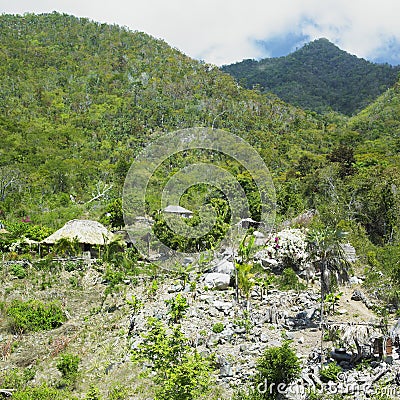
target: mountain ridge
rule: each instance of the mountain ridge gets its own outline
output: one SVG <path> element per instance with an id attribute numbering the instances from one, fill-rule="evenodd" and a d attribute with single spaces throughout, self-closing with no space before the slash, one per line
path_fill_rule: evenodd
<path id="1" fill-rule="evenodd" d="M 376 64 L 345 52 L 325 38 L 320 38 L 305 45 L 301 48 L 286 56 L 256 60 L 244 60 L 234 64 L 223 66 L 221 70 L 230 74 L 244 86 L 250 88 L 257 86 L 263 92 L 271 92 L 290 104 L 318 112 L 336 111 L 346 115 L 353 115 L 360 111 L 396 82 L 400 66 L 391 66 L 387 64 Z"/>

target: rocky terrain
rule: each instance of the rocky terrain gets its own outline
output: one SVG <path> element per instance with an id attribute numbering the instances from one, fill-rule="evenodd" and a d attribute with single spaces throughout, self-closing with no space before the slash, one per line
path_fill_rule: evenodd
<path id="1" fill-rule="evenodd" d="M 71 269 L 71 262 L 54 264 L 53 269 L 47 272 L 40 271 L 32 263 L 25 263 L 26 278 L 12 277 L 13 262 L 3 263 L 1 271 L 1 297 L 3 305 L 17 299 L 59 300 L 68 319 L 60 328 L 44 332 L 18 334 L 10 331 L 8 319 L 3 313 L 0 325 L 1 374 L 5 383 L 11 371 L 30 369 L 34 372 L 29 384 L 54 383 L 61 378 L 55 364 L 59 354 L 66 351 L 80 355 L 80 374 L 75 389 L 77 393 L 86 393 L 92 384 L 97 386 L 106 399 L 113 391 L 123 386 L 126 399 L 151 399 L 152 383 L 143 373 L 143 366 L 131 362 L 131 351 L 138 347 L 146 330 L 146 320 L 150 316 L 168 323 L 168 307 L 165 301 L 174 298 L 180 292 L 190 306 L 181 322 L 183 331 L 189 340 L 190 345 L 204 355 L 215 354 L 216 365 L 215 376 L 220 398 L 229 398 L 236 389 L 250 383 L 257 361 L 265 348 L 281 345 L 284 340 L 289 340 L 303 364 L 302 378 L 297 382 L 299 391 L 312 385 L 322 385 L 330 390 L 355 391 L 358 399 L 367 394 L 358 388 L 369 383 L 375 388 L 384 382 L 386 388 L 395 383 L 400 362 L 396 346 L 388 364 L 375 358 L 373 362 L 364 363 L 364 368 L 352 368 L 349 362 L 341 363 L 344 373 L 331 390 L 320 378 L 321 356 L 320 299 L 318 280 L 309 283 L 305 290 L 292 290 L 282 291 L 272 288 L 262 294 L 261 288 L 253 286 L 248 313 L 245 298 L 235 299 L 235 290 L 232 284 L 233 262 L 221 256 L 204 273 L 192 271 L 183 287 L 183 280 L 159 271 L 156 277 L 143 274 L 125 280 L 117 290 L 106 296 L 107 283 L 104 279 L 104 264 L 94 262 L 90 265 L 77 265 Z M 341 289 L 343 294 L 337 304 L 335 312 L 326 317 L 333 324 L 380 324 L 379 319 L 371 309 L 372 302 L 361 289 L 362 279 L 352 277 L 349 284 Z M 144 304 L 134 316 L 130 302 L 132 295 Z M 336 346 L 324 336 L 324 353 L 328 354 Z M 347 354 L 358 353 L 350 339 Z M 379 330 L 371 328 L 369 335 L 379 334 Z M 297 391 L 293 399 L 302 398 Z"/>

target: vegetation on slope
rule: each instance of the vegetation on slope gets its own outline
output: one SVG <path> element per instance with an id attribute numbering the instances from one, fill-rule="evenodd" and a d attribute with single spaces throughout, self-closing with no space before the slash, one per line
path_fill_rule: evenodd
<path id="1" fill-rule="evenodd" d="M 354 114 L 362 109 L 395 83 L 400 67 L 393 67 L 387 64 L 375 64 L 359 58 L 341 50 L 326 39 L 318 39 L 289 55 L 284 57 L 263 59 L 259 61 L 247 60 L 222 67 L 222 70 L 230 74 L 246 87 L 252 88 L 257 85 L 264 92 L 271 92 L 288 102 L 306 109 L 322 112 L 332 110 L 349 115 Z"/>
<path id="2" fill-rule="evenodd" d="M 284 223 L 309 209 L 315 209 L 317 216 L 308 228 L 319 239 L 317 253 L 331 243 L 326 239 L 329 232 L 347 231 L 349 240 L 356 248 L 358 257 L 354 268 L 366 277 L 365 284 L 386 304 L 399 309 L 400 181 L 399 138 L 400 116 L 399 82 L 358 115 L 351 118 L 332 112 L 321 115 L 292 107 L 275 97 L 239 87 L 231 77 L 212 66 L 192 60 L 163 42 L 142 33 L 54 13 L 45 15 L 1 16 L 0 73 L 0 220 L 10 233 L 0 235 L 0 253 L 7 259 L 33 260 L 1 265 L 0 276 L 2 282 L 1 329 L 11 341 L 2 343 L 3 357 L 16 363 L 23 359 L 22 369 L 6 371 L 1 378 L 4 386 L 18 388 L 15 398 L 71 398 L 78 393 L 88 398 L 100 398 L 97 389 L 88 384 L 99 384 L 106 398 L 127 398 L 123 391 L 131 391 L 133 396 L 171 398 L 170 387 L 190 385 L 181 398 L 195 398 L 209 381 L 212 363 L 188 349 L 179 328 L 172 337 L 165 326 L 153 324 L 153 334 L 160 339 L 159 347 L 153 349 L 151 337 L 139 356 L 157 361 L 160 349 L 174 358 L 174 349 L 180 353 L 181 369 L 175 370 L 162 363 L 152 371 L 157 375 L 137 378 L 141 371 L 126 361 L 126 349 L 129 343 L 128 316 L 138 317 L 140 304 L 150 302 L 161 284 L 163 294 L 171 287 L 152 265 L 140 262 L 135 251 L 109 245 L 103 253 L 103 258 L 89 267 L 70 261 L 61 264 L 49 257 L 40 261 L 24 237 L 39 241 L 72 217 L 100 218 L 117 228 L 123 224 L 120 199 L 125 175 L 135 155 L 151 141 L 166 132 L 187 127 L 204 126 L 225 129 L 246 139 L 262 156 L 272 173 L 277 193 L 277 225 Z M 257 268 L 242 243 L 237 290 L 247 304 L 243 319 L 235 322 L 248 332 L 252 329 L 249 314 L 252 288 L 256 285 L 267 290 L 276 279 L 279 288 L 295 287 L 299 291 L 303 284 L 295 273 L 296 259 L 285 257 L 286 267 L 280 279 Z M 229 220 L 226 200 L 219 190 L 198 184 L 186 192 L 181 205 L 195 208 L 204 201 L 213 206 L 219 218 L 215 227 L 222 232 Z M 60 300 L 68 320 L 57 310 L 55 323 L 43 312 L 44 321 L 30 327 L 21 316 L 48 308 L 54 299 Z M 227 157 L 215 154 L 215 164 L 232 171 L 251 197 L 253 182 L 238 165 Z M 171 156 L 168 167 L 172 172 L 198 161 L 207 160 L 207 153 L 193 152 Z M 182 323 L 187 304 L 177 297 L 170 305 L 170 326 Z M 178 249 L 198 245 L 169 235 L 162 220 L 154 225 Z M 176 279 L 195 293 L 197 280 L 189 280 L 191 265 L 178 269 Z M 40 386 L 48 377 L 30 370 L 37 360 L 46 373 L 50 365 L 53 379 L 61 374 L 61 381 Z M 149 213 L 156 213 L 157 199 L 149 197 Z M 210 330 L 226 330 L 214 318 L 209 325 Z M 155 186 L 163 184 L 163 165 L 155 179 Z M 138 296 L 126 301 L 128 286 Z M 9 327 L 24 332 L 16 339 Z M 291 362 L 294 378 L 297 374 L 297 362 Z M 269 373 L 260 361 L 260 375 Z M 280 238 L 274 245 L 277 252 L 284 240 Z M 210 261 L 202 257 L 202 267 L 209 267 Z M 74 253 L 60 246 L 55 252 Z M 111 384 L 121 384 L 113 395 Z M 215 244 L 214 236 L 208 238 L 210 247 Z M 202 393 L 212 399 L 221 395 Z M 54 388 L 65 384 L 65 392 Z"/>
<path id="3" fill-rule="evenodd" d="M 156 40 L 145 34 L 56 13 L 51 14 L 18 16 L 4 15 L 0 17 L 1 44 L 0 81 L 1 90 L 0 107 L 0 200 L 1 218 L 21 218 L 29 215 L 34 222 L 58 226 L 74 216 L 83 214 L 99 216 L 108 200 L 119 198 L 126 173 L 134 157 L 149 141 L 165 132 L 193 126 L 212 126 L 229 130 L 246 138 L 262 152 L 263 156 L 274 169 L 283 167 L 286 161 L 277 156 L 286 152 L 289 147 L 304 148 L 313 144 L 306 136 L 297 144 L 297 132 L 317 124 L 313 117 L 284 103 L 275 97 L 267 97 L 238 87 L 234 80 L 214 67 L 192 60 L 160 40 Z M 282 145 L 281 135 L 291 143 Z M 104 196 L 95 197 L 104 192 Z"/>
<path id="4" fill-rule="evenodd" d="M 230 76 L 209 65 L 192 60 L 166 44 L 145 34 L 56 13 L 51 14 L 18 16 L 4 15 L 0 17 L 1 43 L 0 83 L 2 96 L 0 100 L 0 218 L 9 227 L 22 219 L 28 225 L 47 225 L 54 230 L 73 217 L 98 218 L 107 211 L 112 218 L 104 221 L 121 226 L 120 199 L 125 175 L 135 155 L 152 140 L 165 132 L 187 127 L 202 126 L 221 128 L 242 136 L 258 151 L 272 172 L 277 192 L 278 221 L 293 217 L 310 208 L 317 209 L 323 224 L 336 225 L 340 223 L 359 227 L 375 245 L 395 244 L 398 240 L 399 213 L 398 205 L 399 148 L 398 144 L 399 104 L 398 84 L 360 114 L 349 120 L 337 113 L 329 113 L 321 116 L 289 106 L 277 98 L 239 87 Z M 226 202 L 219 192 L 197 186 L 183 198 L 186 207 L 208 202 L 221 214 L 221 230 L 226 222 Z M 322 40 L 305 47 L 294 56 L 303 55 L 321 47 L 327 52 L 326 61 L 329 66 L 329 53 L 343 55 L 338 49 Z M 198 160 L 197 154 L 179 155 L 169 161 L 180 169 Z M 20 222 L 13 235 L 25 232 L 27 237 L 37 239 L 46 228 L 22 229 Z M 238 170 L 237 165 L 218 155 L 213 159 L 231 171 Z M 248 178 L 240 169 L 236 174 L 240 183 L 252 188 Z M 155 212 L 157 202 L 150 199 L 150 212 Z"/>

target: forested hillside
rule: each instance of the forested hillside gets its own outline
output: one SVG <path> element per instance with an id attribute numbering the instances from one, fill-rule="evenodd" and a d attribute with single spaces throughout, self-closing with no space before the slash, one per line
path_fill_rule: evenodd
<path id="1" fill-rule="evenodd" d="M 319 68 L 332 84 L 353 88 L 335 106 L 329 105 L 314 78 L 307 81 L 314 110 L 342 109 L 350 114 L 383 93 L 359 113 L 351 117 L 332 111 L 319 113 L 289 105 L 275 95 L 245 88 L 217 67 L 197 61 L 146 34 L 67 15 L 0 15 L 0 351 L 4 365 L 0 371 L 1 392 L 18 400 L 39 399 L 158 399 L 257 400 L 261 397 L 250 385 L 272 379 L 272 386 L 304 378 L 305 387 L 313 376 L 318 385 L 324 379 L 336 390 L 341 383 L 373 380 L 375 389 L 380 389 L 383 376 L 394 384 L 400 361 L 395 351 L 392 366 L 374 358 L 360 359 L 343 369 L 336 361 L 321 367 L 321 361 L 331 348 L 343 348 L 343 326 L 358 321 L 364 332 L 368 320 L 379 319 L 373 328 L 389 328 L 389 317 L 399 318 L 400 298 L 400 81 L 376 81 L 394 68 L 369 65 L 343 53 L 325 40 L 310 44 L 275 68 L 283 73 L 286 61 L 305 69 L 306 53 L 326 49 L 325 68 Z M 198 211 L 203 205 L 214 208 L 215 222 L 208 234 L 194 238 L 171 233 L 160 211 L 160 187 L 164 189 L 166 178 L 184 181 L 180 172 L 202 161 L 230 173 L 243 189 L 252 217 L 259 221 L 261 197 L 255 189 L 256 178 L 233 156 L 202 148 L 178 151 L 158 165 L 149 184 L 144 215 L 139 219 L 152 230 L 144 237 L 150 250 L 153 233 L 172 249 L 193 254 L 170 268 L 160 253 L 152 259 L 138 253 L 125 236 L 110 234 L 123 228 L 122 199 L 125 177 L 136 155 L 165 133 L 191 127 L 219 128 L 208 132 L 231 132 L 241 137 L 256 150 L 270 170 L 276 192 L 276 220 L 269 238 L 248 228 L 239 243 L 218 249 L 218 239 L 226 234 L 232 212 L 227 197 L 214 181 L 191 184 L 179 199 L 180 205 L 189 208 L 192 218 L 181 218 L 186 227 L 201 223 Z M 64 228 L 73 238 L 59 234 L 57 241 L 40 242 L 72 218 L 101 220 L 99 241 L 90 241 L 98 223 L 84 221 L 86 237 L 79 242 L 76 230 Z M 370 75 L 374 92 L 355 91 L 354 75 L 340 78 L 331 67 L 334 54 L 351 70 Z M 320 332 L 325 317 L 334 319 L 342 328 Z M 354 288 L 340 287 L 340 277 L 353 279 Z M 365 357 L 357 341 L 350 356 Z M 334 399 L 311 391 L 307 396 L 321 400 Z M 231 192 L 240 191 L 228 181 Z M 372 399 L 383 399 L 377 391 Z M 286 87 L 300 88 L 289 81 Z M 355 301 L 352 288 L 359 290 Z M 338 381 L 338 372 L 347 374 Z"/>
<path id="2" fill-rule="evenodd" d="M 388 175 L 387 188 L 397 179 L 395 172 L 398 165 L 398 85 L 388 91 L 382 98 L 351 120 L 334 113 L 321 116 L 287 105 L 277 98 L 239 87 L 230 76 L 209 65 L 191 59 L 161 41 L 139 32 L 131 32 L 123 28 L 54 13 L 45 15 L 2 16 L 0 20 L 1 38 L 1 73 L 0 134 L 1 140 L 0 179 L 1 211 L 3 220 L 17 220 L 29 216 L 33 222 L 55 228 L 74 216 L 100 216 L 113 201 L 121 196 L 123 181 L 134 156 L 149 142 L 164 132 L 192 126 L 215 126 L 240 135 L 258 150 L 273 174 L 278 194 L 278 218 L 285 219 L 310 208 L 333 211 L 331 202 L 340 209 L 336 219 L 348 219 L 363 223 L 380 244 L 393 236 L 397 216 L 377 207 L 389 207 L 373 196 L 377 187 L 371 180 L 374 175 L 381 186 Z M 373 229 L 368 221 L 377 221 L 377 212 L 383 223 Z M 363 204 L 370 198 L 376 205 Z M 384 193 L 378 189 L 377 197 Z"/>
<path id="3" fill-rule="evenodd" d="M 223 66 L 222 70 L 232 75 L 244 86 L 250 88 L 258 86 L 263 93 L 272 92 L 287 102 L 301 107 L 319 112 L 325 112 L 331 110 L 350 115 L 358 112 L 395 83 L 400 67 L 393 67 L 387 64 L 374 64 L 343 51 L 326 39 L 318 39 L 306 45 L 293 53 L 283 57 L 263 59 L 259 61 L 247 60 L 230 65 Z"/>
<path id="4" fill-rule="evenodd" d="M 1 52 L 0 70 L 1 104 L 0 128 L 1 146 L 1 208 L 4 218 L 29 216 L 35 221 L 55 225 L 83 210 L 79 205 L 92 199 L 96 193 L 113 184 L 113 189 L 108 192 L 109 198 L 120 197 L 122 184 L 133 157 L 148 141 L 164 132 L 192 126 L 212 126 L 227 129 L 248 139 L 261 150 L 266 160 L 277 169 L 282 169 L 287 162 L 286 151 L 309 147 L 314 142 L 296 134 L 303 129 L 317 126 L 315 118 L 300 110 L 287 105 L 277 98 L 242 89 L 229 76 L 222 73 L 215 67 L 192 60 L 163 42 L 140 32 L 131 32 L 126 29 L 55 13 L 47 15 L 0 16 Z M 89 204 L 96 207 L 99 202 Z"/>

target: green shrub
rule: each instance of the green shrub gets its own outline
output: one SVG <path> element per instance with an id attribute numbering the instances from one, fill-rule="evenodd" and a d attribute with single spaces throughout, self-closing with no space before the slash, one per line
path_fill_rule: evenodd
<path id="1" fill-rule="evenodd" d="M 282 290 L 288 290 L 292 289 L 297 290 L 301 290 L 305 289 L 305 285 L 300 282 L 298 277 L 294 270 L 291 268 L 285 268 L 282 273 L 279 283 L 279 288 Z"/>
<path id="2" fill-rule="evenodd" d="M 14 300 L 7 308 L 7 315 L 10 319 L 12 331 L 20 333 L 31 331 L 35 332 L 43 330 L 48 330 L 56 328 L 62 325 L 62 324 L 66 319 L 64 312 L 57 302 L 44 303 L 38 300 L 30 300 L 25 302 L 20 300 Z"/>
<path id="3" fill-rule="evenodd" d="M 11 273 L 19 279 L 22 279 L 26 277 L 27 273 L 25 269 L 22 265 L 18 264 L 14 264 L 11 268 Z"/>
<path id="4" fill-rule="evenodd" d="M 67 261 L 66 263 L 65 261 L 64 267 L 65 271 L 70 272 L 77 270 L 82 270 L 84 267 L 84 263 L 81 261 Z"/>
<path id="5" fill-rule="evenodd" d="M 35 376 L 37 370 L 33 367 L 29 367 L 24 369 L 15 368 L 9 369 L 5 371 L 1 374 L 0 381 L 0 387 L 6 388 L 21 389 L 25 387 L 29 381 L 31 381 Z"/>
<path id="6" fill-rule="evenodd" d="M 328 366 L 321 368 L 320 372 L 320 376 L 322 381 L 325 382 L 331 381 L 336 382 L 338 378 L 338 375 L 342 372 L 342 368 L 337 364 L 335 362 L 331 362 L 333 363 L 328 364 Z"/>
<path id="7" fill-rule="evenodd" d="M 12 399 L 15 400 L 79 400 L 67 392 L 62 390 L 58 390 L 54 388 L 51 388 L 46 385 L 44 385 L 37 387 L 28 387 L 24 389 L 13 392 Z"/>
<path id="8" fill-rule="evenodd" d="M 107 400 L 124 400 L 128 398 L 129 397 L 128 395 L 129 391 L 127 387 L 121 383 L 116 382 L 115 381 L 110 389 L 109 389 L 107 398 L 109 399 Z"/>
<path id="9" fill-rule="evenodd" d="M 212 330 L 215 333 L 220 333 L 225 329 L 224 324 L 223 324 L 219 322 L 213 325 Z"/>
<path id="10" fill-rule="evenodd" d="M 212 360 L 202 356 L 188 346 L 188 340 L 181 331 L 179 325 L 175 325 L 171 333 L 168 333 L 162 322 L 154 318 L 149 318 L 147 326 L 147 330 L 143 337 L 143 341 L 133 353 L 133 360 L 143 362 L 149 365 L 154 374 L 154 379 L 157 386 L 154 400 L 195 400 L 200 398 L 211 390 L 211 380 Z"/>
<path id="11" fill-rule="evenodd" d="M 186 312 L 187 308 L 189 308 L 189 306 L 185 297 L 184 297 L 179 293 L 176 297 L 169 300 L 165 300 L 165 302 L 170 308 L 169 313 L 171 322 L 176 323 L 180 320 L 182 319 Z"/>
<path id="12" fill-rule="evenodd" d="M 91 386 L 88 392 L 85 397 L 85 400 L 102 400 L 99 389 L 92 385 Z"/>
<path id="13" fill-rule="evenodd" d="M 279 384 L 283 384 L 288 385 L 298 377 L 301 371 L 300 362 L 294 351 L 289 346 L 289 342 L 285 342 L 281 347 L 273 347 L 266 349 L 260 358 L 257 363 L 257 373 L 255 377 L 256 389 L 260 384 L 263 389 L 257 396 L 259 395 L 261 399 L 275 399 L 279 394 L 277 389 Z"/>
<path id="14" fill-rule="evenodd" d="M 107 265 L 105 272 L 103 276 L 104 279 L 107 283 L 107 287 L 104 293 L 106 297 L 109 294 L 118 292 L 120 289 L 120 284 L 124 282 L 124 281 L 127 277 L 126 273 L 118 267 L 116 267 L 112 265 Z"/>
<path id="15" fill-rule="evenodd" d="M 56 365 L 57 369 L 61 372 L 62 376 L 63 379 L 70 380 L 75 380 L 77 376 L 78 372 L 80 359 L 79 356 L 73 354 L 67 353 L 61 355 L 60 356 Z"/>

